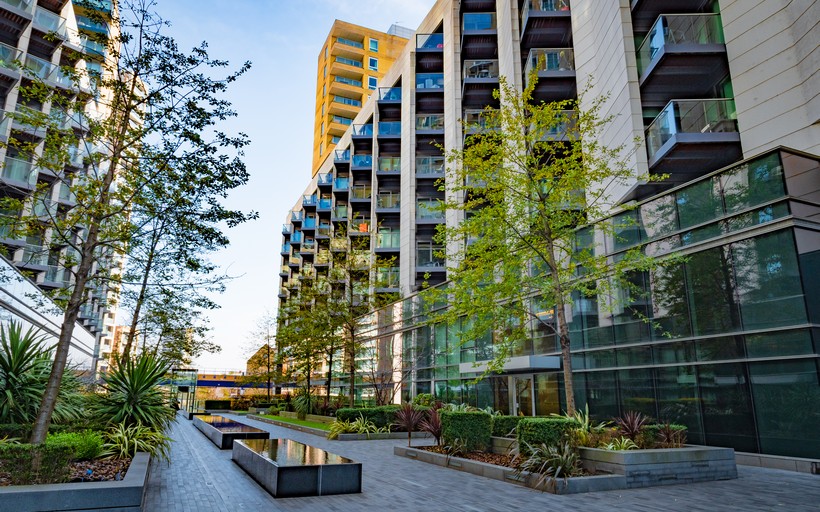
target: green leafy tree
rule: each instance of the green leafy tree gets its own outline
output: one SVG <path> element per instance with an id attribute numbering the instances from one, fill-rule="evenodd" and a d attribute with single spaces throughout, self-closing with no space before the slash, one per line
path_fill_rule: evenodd
<path id="1" fill-rule="evenodd" d="M 102 73 L 68 67 L 61 68 L 61 82 L 71 81 L 80 94 L 66 94 L 28 69 L 23 71 L 32 83 L 19 88 L 23 104 L 35 107 L 48 105 L 50 113 L 21 109 L 15 120 L 44 135 L 38 142 L 14 132 L 6 143 L 8 154 L 56 176 L 55 185 L 40 183 L 28 199 L 5 198 L 2 208 L 16 214 L 4 219 L 12 236 L 37 237 L 49 258 L 71 275 L 71 287 L 57 297 L 65 310 L 49 378 L 30 441 L 42 444 L 55 408 L 66 365 L 74 326 L 91 288 L 99 288 L 121 277 L 113 261 L 151 234 L 130 218 L 135 205 L 145 206 L 153 183 L 172 183 L 172 201 L 177 220 L 184 218 L 183 211 L 195 211 L 195 222 L 215 223 L 240 219 L 229 214 L 224 217 L 207 209 L 234 184 L 245 180 L 240 149 L 247 143 L 245 135 L 231 136 L 220 131 L 217 125 L 235 114 L 229 103 L 221 97 L 230 84 L 249 68 L 247 63 L 234 72 L 221 71 L 229 64 L 209 57 L 205 43 L 188 53 L 179 49 L 174 39 L 165 34 L 166 23 L 153 12 L 152 0 L 122 0 L 107 22 L 110 36 L 99 41 L 105 45 L 107 58 L 102 65 Z M 190 179 L 194 185 L 218 177 L 225 172 L 231 179 L 198 197 L 197 191 L 185 189 L 180 180 Z M 53 187 L 58 185 L 65 201 L 55 208 L 48 198 L 57 194 Z M 208 231 L 206 238 L 216 249 L 222 238 Z M 193 242 L 192 247 L 210 249 L 208 243 Z"/>
<path id="2" fill-rule="evenodd" d="M 266 393 L 267 401 L 270 402 L 272 384 L 281 380 L 281 369 L 277 353 L 277 348 L 275 343 L 276 335 L 276 318 L 267 311 L 258 320 L 256 328 L 250 333 L 252 353 L 247 362 L 247 369 L 246 374 L 242 380 L 246 384 L 266 384 Z"/>
<path id="3" fill-rule="evenodd" d="M 434 316 L 438 320 L 461 325 L 461 344 L 492 335 L 494 353 L 489 368 L 497 371 L 510 356 L 531 352 L 533 330 L 547 331 L 548 339 L 559 339 L 567 410 L 573 415 L 575 406 L 567 310 L 579 300 L 598 297 L 599 308 L 629 307 L 637 292 L 628 276 L 652 267 L 654 262 L 638 249 L 626 251 L 616 262 L 603 256 L 599 240 L 618 236 L 617 227 L 605 222 L 579 231 L 579 227 L 604 216 L 612 209 L 609 191 L 616 185 L 658 178 L 653 176 L 639 176 L 625 163 L 637 146 L 608 147 L 601 142 L 601 129 L 612 120 L 600 114 L 603 98 L 594 101 L 583 111 L 575 100 L 545 104 L 531 99 L 536 77 L 522 93 L 502 78 L 497 94 L 501 108 L 484 110 L 480 124 L 465 126 L 465 147 L 448 153 L 448 198 L 441 207 L 457 214 L 461 222 L 446 224 L 436 237 L 448 250 L 448 286 L 428 289 L 427 302 L 450 304 Z"/>

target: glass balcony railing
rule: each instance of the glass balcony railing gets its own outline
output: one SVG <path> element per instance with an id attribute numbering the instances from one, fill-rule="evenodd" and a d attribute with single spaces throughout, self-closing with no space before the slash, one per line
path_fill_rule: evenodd
<path id="1" fill-rule="evenodd" d="M 379 96 L 379 100 L 384 101 L 400 101 L 401 99 L 402 92 L 400 87 L 395 87 L 385 88 L 383 87 L 378 89 Z"/>
<path id="2" fill-rule="evenodd" d="M 441 202 L 437 199 L 419 199 L 417 202 L 417 209 L 416 216 L 417 220 L 437 220 L 444 219 L 444 213 L 441 209 Z"/>
<path id="3" fill-rule="evenodd" d="M 352 136 L 373 136 L 373 123 L 370 124 L 361 124 L 353 125 L 352 130 Z"/>
<path id="4" fill-rule="evenodd" d="M 347 126 L 351 125 L 353 120 L 350 118 L 342 117 L 344 116 L 333 115 L 331 118 L 331 122 L 336 123 L 338 123 Z"/>
<path id="5" fill-rule="evenodd" d="M 352 166 L 359 167 L 372 167 L 372 155 L 366 154 L 359 155 L 353 155 L 352 160 Z"/>
<path id="6" fill-rule="evenodd" d="M 370 232 L 371 224 L 370 218 L 362 217 L 357 217 L 352 220 L 350 227 L 351 233 L 361 234 Z"/>
<path id="7" fill-rule="evenodd" d="M 0 0 L 0 2 L 11 6 L 21 10 L 28 13 L 33 13 L 36 5 L 36 0 Z"/>
<path id="8" fill-rule="evenodd" d="M 370 185 L 354 185 L 351 189 L 351 199 L 371 199 L 372 195 L 372 189 Z"/>
<path id="9" fill-rule="evenodd" d="M 377 248 L 388 249 L 398 249 L 400 246 L 400 232 L 398 229 L 382 228 L 377 235 Z"/>
<path id="10" fill-rule="evenodd" d="M 304 217 L 303 212 L 301 211 L 295 211 L 291 213 L 291 221 L 302 221 Z"/>
<path id="11" fill-rule="evenodd" d="M 445 264 L 445 259 L 439 254 L 444 250 L 443 246 L 426 243 L 419 243 L 417 247 L 417 258 L 416 263 L 418 267 L 443 267 Z"/>
<path id="12" fill-rule="evenodd" d="M 388 209 L 396 209 L 400 208 L 400 194 L 397 192 L 380 192 L 377 197 L 377 208 Z"/>
<path id="13" fill-rule="evenodd" d="M 9 45 L 0 42 L 0 67 L 8 69 L 17 69 L 17 65 L 16 62 L 20 62 L 22 54 L 21 51 Z"/>
<path id="14" fill-rule="evenodd" d="M 333 210 L 333 217 L 337 219 L 346 219 L 348 216 L 348 209 L 347 205 L 337 205 Z"/>
<path id="15" fill-rule="evenodd" d="M 283 224 L 282 229 L 282 234 L 290 234 L 292 231 L 292 227 L 288 224 Z"/>
<path id="16" fill-rule="evenodd" d="M 64 38 L 67 36 L 66 21 L 67 20 L 52 12 L 39 7 L 34 11 L 33 24 L 39 27 L 50 33 L 54 33 Z"/>
<path id="17" fill-rule="evenodd" d="M 109 31 L 107 24 L 99 21 L 93 20 L 85 16 L 78 15 L 76 18 L 78 29 L 83 30 L 95 32 L 103 34 L 108 35 Z"/>
<path id="18" fill-rule="evenodd" d="M 496 30 L 496 17 L 495 13 L 491 13 L 465 13 L 463 16 L 462 31 L 473 31 Z"/>
<path id="19" fill-rule="evenodd" d="M 33 163 L 10 157 L 6 157 L 4 163 L 1 174 L 3 178 L 19 182 L 26 183 L 31 186 L 36 185 L 38 171 L 36 169 Z"/>
<path id="20" fill-rule="evenodd" d="M 298 255 L 293 255 L 288 258 L 288 261 L 289 265 L 301 265 L 301 259 Z"/>
<path id="21" fill-rule="evenodd" d="M 0 109 L 0 136 L 5 136 L 8 132 L 9 127 L 12 122 L 12 118 L 6 114 L 5 110 Z"/>
<path id="22" fill-rule="evenodd" d="M 58 197 L 60 201 L 72 203 L 76 202 L 76 198 L 74 194 L 71 189 L 71 187 L 68 183 L 60 182 L 59 187 Z"/>
<path id="23" fill-rule="evenodd" d="M 55 265 L 48 265 L 45 275 L 44 280 L 48 282 L 63 284 L 64 285 L 70 282 L 70 272 L 62 267 Z"/>
<path id="24" fill-rule="evenodd" d="M 361 88 L 363 85 L 362 81 L 340 76 L 335 76 L 333 81 Z"/>
<path id="25" fill-rule="evenodd" d="M 637 51 L 639 75 L 643 73 L 656 57 L 661 49 L 668 45 L 687 44 L 721 44 L 725 43 L 720 16 L 716 14 L 697 14 L 681 15 L 664 15 L 659 17 Z"/>
<path id="26" fill-rule="evenodd" d="M 113 0 L 74 0 L 74 4 L 89 9 L 102 12 L 107 14 L 111 14 L 113 7 Z"/>
<path id="27" fill-rule="evenodd" d="M 574 70 L 574 51 L 570 48 L 554 48 L 550 49 L 542 48 L 533 48 L 529 53 L 525 70 L 525 75 L 528 77 L 533 70 L 537 72 L 550 71 L 565 71 Z"/>
<path id="28" fill-rule="evenodd" d="M 338 251 L 343 251 L 347 249 L 347 238 L 337 237 L 339 238 L 334 238 L 330 240 L 330 244 L 331 250 Z"/>
<path id="29" fill-rule="evenodd" d="M 342 37 L 337 37 L 336 40 L 338 43 L 357 48 L 362 49 L 364 49 L 364 46 L 362 42 L 359 42 Z"/>
<path id="30" fill-rule="evenodd" d="M 433 34 L 416 34 L 416 48 L 424 50 L 443 50 L 443 34 L 439 33 Z"/>
<path id="31" fill-rule="evenodd" d="M 57 209 L 57 203 L 52 202 L 49 198 L 38 198 L 33 202 L 32 207 L 32 214 L 38 217 L 43 217 L 52 218 L 56 215 Z"/>
<path id="32" fill-rule="evenodd" d="M 379 160 L 378 172 L 393 172 L 397 173 L 400 172 L 401 164 L 401 157 L 380 157 Z"/>
<path id="33" fill-rule="evenodd" d="M 315 257 L 315 265 L 326 265 L 330 263 L 331 259 L 331 255 L 330 250 L 324 249 L 319 251 L 318 251 Z"/>
<path id="34" fill-rule="evenodd" d="M 284 253 L 290 253 L 291 247 L 290 243 L 284 243 L 281 249 L 281 252 Z"/>
<path id="35" fill-rule="evenodd" d="M 348 190 L 349 188 L 349 178 L 347 177 L 339 177 L 334 180 L 334 187 L 332 187 L 336 190 Z"/>
<path id="36" fill-rule="evenodd" d="M 401 135 L 401 121 L 390 121 L 388 122 L 379 122 L 378 125 L 379 132 L 379 136 L 397 136 Z"/>
<path id="37" fill-rule="evenodd" d="M 336 56 L 335 61 L 340 63 L 343 64 L 359 68 L 363 68 L 363 63 L 360 61 L 355 60 L 343 57 L 337 57 Z"/>
<path id="38" fill-rule="evenodd" d="M 317 184 L 322 185 L 332 185 L 333 180 L 333 176 L 332 173 L 320 173 L 317 178 Z"/>
<path id="39" fill-rule="evenodd" d="M 685 133 L 737 132 L 736 111 L 734 101 L 730 99 L 714 99 L 710 100 L 674 100 L 669 102 L 646 130 L 646 136 L 648 155 L 651 160 L 664 144 L 676 134 Z"/>
<path id="40" fill-rule="evenodd" d="M 303 198 L 302 205 L 305 206 L 316 206 L 317 202 L 317 197 L 314 195 L 304 195 Z"/>
<path id="41" fill-rule="evenodd" d="M 316 243 L 314 239 L 305 238 L 305 239 L 300 249 L 300 252 L 310 252 L 314 250 L 316 246 Z"/>
<path id="42" fill-rule="evenodd" d="M 303 230 L 313 228 L 315 228 L 317 224 L 317 221 L 315 217 L 309 216 L 304 219 L 303 226 L 302 225 Z"/>
<path id="43" fill-rule="evenodd" d="M 424 175 L 431 174 L 444 174 L 445 158 L 442 156 L 433 156 L 429 157 L 416 157 L 416 174 Z"/>
<path id="44" fill-rule="evenodd" d="M 72 84 L 71 78 L 63 72 L 61 68 L 43 59 L 27 54 L 25 60 L 25 68 L 33 75 L 43 80 L 49 80 L 70 88 Z"/>
<path id="45" fill-rule="evenodd" d="M 376 288 L 399 288 L 400 284 L 400 271 L 399 267 L 391 267 L 387 268 L 381 268 L 377 269 L 376 278 Z"/>
<path id="46" fill-rule="evenodd" d="M 438 131 L 444 129 L 445 121 L 444 114 L 427 114 L 425 115 L 417 115 L 416 120 L 416 130 L 429 130 Z"/>
<path id="47" fill-rule="evenodd" d="M 425 90 L 444 89 L 444 73 L 420 73 L 416 75 L 416 90 Z"/>
<path id="48" fill-rule="evenodd" d="M 328 210 L 331 208 L 332 204 L 332 199 L 330 198 L 319 198 L 317 208 L 320 209 L 324 210 Z"/>
<path id="49" fill-rule="evenodd" d="M 335 150 L 334 153 L 334 161 L 337 162 L 348 162 L 350 159 L 350 151 L 348 150 Z"/>
<path id="50" fill-rule="evenodd" d="M 463 68 L 463 79 L 480 79 L 499 78 L 499 67 L 498 60 L 465 60 Z"/>
<path id="51" fill-rule="evenodd" d="M 317 236 L 320 236 L 329 237 L 331 233 L 331 225 L 325 222 L 321 222 L 317 227 Z"/>
<path id="52" fill-rule="evenodd" d="M 48 262 L 48 250 L 40 245 L 38 244 L 26 244 L 23 248 L 23 252 L 21 261 L 25 263 L 36 265 L 46 265 Z"/>
<path id="53" fill-rule="evenodd" d="M 485 129 L 487 126 L 487 113 L 485 110 L 471 109 L 465 109 L 464 113 L 463 122 L 464 126 L 468 129 Z"/>
<path id="54" fill-rule="evenodd" d="M 336 95 L 333 95 L 333 102 L 351 106 L 358 107 L 363 106 L 361 101 Z"/>

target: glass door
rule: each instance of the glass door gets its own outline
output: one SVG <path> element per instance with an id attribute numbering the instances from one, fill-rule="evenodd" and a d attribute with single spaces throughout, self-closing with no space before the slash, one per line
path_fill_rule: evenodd
<path id="1" fill-rule="evenodd" d="M 534 399 L 533 388 L 533 379 L 532 375 L 526 375 L 524 376 L 516 376 L 512 377 L 514 386 L 512 386 L 513 394 L 513 414 L 520 416 L 533 416 L 534 408 L 533 397 Z"/>

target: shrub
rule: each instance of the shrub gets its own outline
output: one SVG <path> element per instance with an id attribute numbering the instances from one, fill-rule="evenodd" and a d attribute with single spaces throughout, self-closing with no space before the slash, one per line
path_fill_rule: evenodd
<path id="1" fill-rule="evenodd" d="M 664 423 L 666 424 L 656 424 L 644 425 L 637 440 L 637 444 L 642 448 L 667 447 L 679 447 L 686 443 L 686 436 L 687 426 L 676 424 Z"/>
<path id="2" fill-rule="evenodd" d="M 328 430 L 327 439 L 332 440 L 338 439 L 339 434 L 352 433 L 356 433 L 356 427 L 354 427 L 352 422 L 348 421 L 340 421 L 338 419 L 331 423 Z"/>
<path id="3" fill-rule="evenodd" d="M 103 436 L 98 432 L 88 430 L 84 432 L 66 432 L 54 434 L 50 433 L 47 439 L 47 443 L 64 444 L 73 447 L 75 452 L 74 457 L 75 460 L 91 460 L 99 457 L 103 452 Z"/>
<path id="4" fill-rule="evenodd" d="M 354 421 L 360 417 L 375 424 L 379 428 L 388 427 L 396 422 L 396 412 L 402 407 L 397 405 L 382 406 L 367 408 L 341 408 L 336 411 L 336 419 L 343 421 Z"/>
<path id="5" fill-rule="evenodd" d="M 293 407 L 299 419 L 304 420 L 307 414 L 312 414 L 316 412 L 316 408 L 317 398 L 312 395 L 308 395 L 307 393 L 301 392 L 292 400 Z"/>
<path id="6" fill-rule="evenodd" d="M 515 416 L 497 415 L 492 417 L 492 435 L 498 437 L 516 437 L 515 431 L 519 422 L 526 417 L 520 416 Z"/>
<path id="7" fill-rule="evenodd" d="M 205 400 L 204 405 L 205 410 L 231 410 L 231 400 Z"/>
<path id="8" fill-rule="evenodd" d="M 550 445 L 542 444 L 534 445 L 524 444 L 525 450 L 521 451 L 528 454 L 515 471 L 516 476 L 520 476 L 523 472 L 528 471 L 538 476 L 534 488 L 544 490 L 548 488 L 554 488 L 556 479 L 561 478 L 567 479 L 580 473 L 580 457 L 577 449 L 568 442 L 563 442 L 556 445 Z"/>
<path id="9" fill-rule="evenodd" d="M 607 450 L 618 451 L 624 451 L 638 449 L 638 445 L 631 439 L 627 437 L 621 437 L 613 440 L 603 448 Z"/>
<path id="10" fill-rule="evenodd" d="M 445 444 L 452 445 L 455 439 L 464 440 L 466 451 L 487 450 L 491 444 L 492 424 L 492 417 L 482 412 L 453 412 L 441 410 L 440 414 L 442 426 L 442 439 Z"/>
<path id="11" fill-rule="evenodd" d="M 412 404 L 406 403 L 396 412 L 394 425 L 399 429 L 407 432 L 408 436 L 408 448 L 411 444 L 411 440 L 412 432 L 416 431 L 425 417 L 425 412 L 415 409 Z"/>
<path id="12" fill-rule="evenodd" d="M 251 405 L 251 403 L 249 400 L 239 399 L 237 400 L 232 400 L 230 406 L 230 410 L 235 411 L 247 411 Z"/>
<path id="13" fill-rule="evenodd" d="M 563 443 L 571 441 L 573 432 L 578 426 L 577 422 L 571 419 L 558 417 L 551 417 L 549 418 L 524 418 L 519 421 L 517 428 L 517 439 L 519 444 L 519 448 L 524 454 L 527 450 L 527 446 L 538 446 L 542 444 L 549 446 L 557 446 Z"/>
<path id="14" fill-rule="evenodd" d="M 436 445 L 441 446 L 442 428 L 441 418 L 438 409 L 431 408 L 426 411 L 424 419 L 419 423 L 420 428 L 434 437 L 436 441 Z"/>
<path id="15" fill-rule="evenodd" d="M 633 411 L 628 411 L 615 420 L 619 433 L 623 436 L 635 442 L 642 428 L 649 423 L 650 419 L 649 417 L 639 412 Z"/>
<path id="16" fill-rule="evenodd" d="M 266 414 L 275 416 L 279 415 L 280 409 L 277 407 L 272 406 L 267 408 Z"/>
<path id="17" fill-rule="evenodd" d="M 169 452 L 171 439 L 161 432 L 139 424 L 128 426 L 119 423 L 104 434 L 105 442 L 103 455 L 112 458 L 132 458 L 136 452 L 147 452 L 153 457 L 160 457 L 170 462 Z"/>
<path id="18" fill-rule="evenodd" d="M 424 406 L 431 407 L 435 404 L 436 400 L 433 394 L 426 393 L 421 393 L 415 396 L 412 401 L 413 405 L 419 405 Z"/>
<path id="19" fill-rule="evenodd" d="M 23 444 L 0 444 L 0 461 L 9 478 L 12 485 L 24 485 L 66 482 L 69 475 L 69 461 L 75 456 L 74 448 L 70 444 L 62 442 L 51 442 L 47 442 L 39 445 Z M 32 462 L 37 459 L 41 460 L 39 470 L 35 472 Z"/>

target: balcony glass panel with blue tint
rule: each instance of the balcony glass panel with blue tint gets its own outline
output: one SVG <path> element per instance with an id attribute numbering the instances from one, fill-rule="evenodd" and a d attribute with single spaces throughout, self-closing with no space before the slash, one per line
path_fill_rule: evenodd
<path id="1" fill-rule="evenodd" d="M 353 124 L 352 135 L 357 136 L 373 136 L 373 124 L 359 124 L 354 126 Z"/>
<path id="2" fill-rule="evenodd" d="M 400 247 L 400 230 L 395 228 L 380 228 L 377 234 L 377 248 L 391 249 Z"/>
<path id="3" fill-rule="evenodd" d="M 438 131 L 444 129 L 444 114 L 429 114 L 425 115 L 417 115 L 416 120 L 416 130 L 425 130 Z"/>
<path id="4" fill-rule="evenodd" d="M 317 199 L 315 195 L 307 195 L 303 196 L 303 205 L 306 206 L 312 206 L 316 204 Z"/>
<path id="5" fill-rule="evenodd" d="M 343 64 L 355 67 L 362 68 L 363 66 L 362 62 L 347 58 L 343 57 L 336 57 L 335 60 L 340 63 Z"/>
<path id="6" fill-rule="evenodd" d="M 359 155 L 354 155 L 352 158 L 352 165 L 358 167 L 372 167 L 372 155 L 366 154 Z"/>
<path id="7" fill-rule="evenodd" d="M 379 88 L 379 100 L 386 101 L 401 101 L 401 87 L 395 87 L 387 88 L 381 87 L 383 88 Z"/>
<path id="8" fill-rule="evenodd" d="M 417 211 L 416 218 L 419 220 L 436 220 L 444 218 L 444 212 L 441 208 L 441 201 L 434 199 L 420 199 L 417 203 Z"/>
<path id="9" fill-rule="evenodd" d="M 361 49 L 365 48 L 364 47 L 363 43 L 352 40 L 342 37 L 337 37 L 337 41 L 338 43 L 357 48 Z"/>
<path id="10" fill-rule="evenodd" d="M 109 31 L 108 26 L 104 23 L 96 21 L 84 16 L 76 16 L 77 26 L 78 24 L 78 29 L 90 31 L 108 35 Z"/>
<path id="11" fill-rule="evenodd" d="M 317 179 L 317 183 L 321 185 L 328 185 L 332 184 L 333 180 L 333 176 L 332 173 L 320 173 Z"/>
<path id="12" fill-rule="evenodd" d="M 352 79 L 345 77 L 339 76 L 335 76 L 334 81 L 348 85 L 361 88 L 364 84 L 359 80 Z"/>
<path id="13" fill-rule="evenodd" d="M 696 133 L 737 132 L 736 112 L 734 100 L 730 99 L 710 99 L 706 100 L 674 100 L 668 103 L 646 130 L 646 137 L 648 153 L 650 160 L 671 137 L 679 133 Z"/>
<path id="14" fill-rule="evenodd" d="M 434 34 L 416 34 L 416 48 L 424 50 L 443 50 L 443 34 L 439 33 Z"/>
<path id="15" fill-rule="evenodd" d="M 353 120 L 350 118 L 348 118 L 336 115 L 331 116 L 331 122 L 338 123 L 344 125 L 351 125 Z"/>
<path id="16" fill-rule="evenodd" d="M 465 13 L 463 17 L 463 22 L 462 31 L 468 31 L 492 30 L 496 29 L 496 17 L 495 13 Z"/>
<path id="17" fill-rule="evenodd" d="M 390 121 L 388 122 L 379 122 L 378 125 L 379 132 L 379 136 L 396 136 L 401 135 L 401 121 Z"/>
<path id="18" fill-rule="evenodd" d="M 350 151 L 348 150 L 335 150 L 334 155 L 334 161 L 339 162 L 346 162 L 350 160 Z"/>
<path id="19" fill-rule="evenodd" d="M 330 198 L 319 198 L 317 207 L 320 209 L 330 209 L 332 205 L 332 199 Z"/>
<path id="20" fill-rule="evenodd" d="M 429 90 L 444 89 L 444 73 L 420 73 L 416 75 L 416 90 Z"/>
<path id="21" fill-rule="evenodd" d="M 668 45 L 687 44 L 691 45 L 706 44 L 721 44 L 725 43 L 720 15 L 716 14 L 700 14 L 682 15 L 665 15 L 659 17 L 637 51 L 640 76 L 655 59 L 663 48 Z"/>
<path id="22" fill-rule="evenodd" d="M 334 95 L 333 98 L 334 102 L 357 107 L 362 107 L 362 102 L 358 100 L 347 98 L 342 96 Z"/>
<path id="23" fill-rule="evenodd" d="M 334 186 L 333 188 L 337 190 L 347 190 L 349 187 L 349 178 L 347 177 L 339 177 L 334 180 Z"/>
<path id="24" fill-rule="evenodd" d="M 416 174 L 426 175 L 427 174 L 443 174 L 444 170 L 445 158 L 442 156 L 435 156 L 431 157 L 416 157 Z"/>
<path id="25" fill-rule="evenodd" d="M 9 45 L 0 42 L 0 67 L 11 69 L 17 69 L 15 62 L 20 60 L 22 52 L 19 50 Z"/>
<path id="26" fill-rule="evenodd" d="M 1 2 L 6 4 L 19 9 L 25 12 L 30 13 L 34 11 L 36 4 L 36 0 L 0 0 Z"/>

